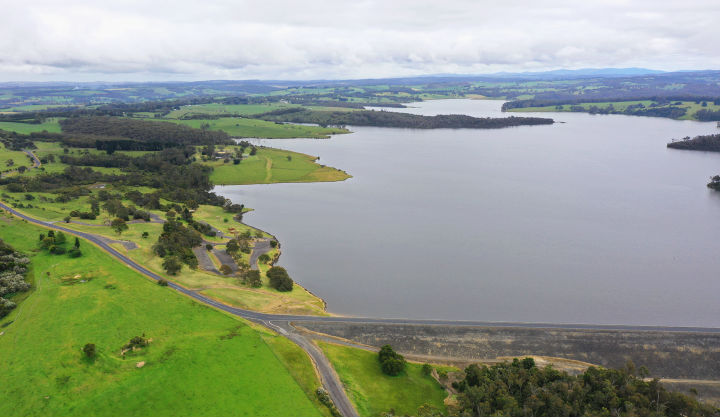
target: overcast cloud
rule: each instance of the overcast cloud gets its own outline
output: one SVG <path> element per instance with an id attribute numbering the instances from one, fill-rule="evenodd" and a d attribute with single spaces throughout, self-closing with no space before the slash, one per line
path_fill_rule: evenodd
<path id="1" fill-rule="evenodd" d="M 518 1 L 418 0 L 354 1 L 320 0 L 294 1 L 181 0 L 167 1 L 28 0 L 5 3 L 0 14 L 0 80 L 70 80 L 75 81 L 114 80 L 297 79 L 370 78 L 449 73 L 488 73 L 492 72 L 611 67 L 641 67 L 664 70 L 720 69 L 720 44 L 717 40 L 720 17 L 720 1 L 625 1 L 615 0 L 593 1 Z"/>

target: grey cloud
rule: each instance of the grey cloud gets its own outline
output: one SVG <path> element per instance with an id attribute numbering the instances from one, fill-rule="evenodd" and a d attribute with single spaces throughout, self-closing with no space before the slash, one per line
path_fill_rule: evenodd
<path id="1" fill-rule="evenodd" d="M 0 80 L 51 76 L 77 80 L 95 74 L 154 79 L 161 75 L 191 79 L 228 78 L 335 78 L 400 76 L 452 72 L 466 73 L 559 68 L 642 66 L 668 70 L 719 67 L 720 51 L 713 37 L 720 12 L 720 3 L 708 1 L 673 2 L 665 1 L 516 1 L 507 4 L 460 0 L 442 2 L 422 0 L 368 1 L 257 1 L 213 0 L 200 2 L 178 1 L 65 1 L 35 0 L 28 4 L 14 2 L 0 16 Z"/>

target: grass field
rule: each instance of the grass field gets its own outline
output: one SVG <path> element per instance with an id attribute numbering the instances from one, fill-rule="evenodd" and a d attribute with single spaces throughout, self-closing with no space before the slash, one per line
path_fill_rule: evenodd
<path id="1" fill-rule="evenodd" d="M 415 415 L 418 408 L 427 403 L 445 412 L 444 400 L 447 396 L 446 392 L 433 377 L 421 375 L 421 364 L 407 363 L 405 370 L 399 375 L 395 377 L 388 376 L 382 373 L 377 354 L 365 350 L 321 342 L 317 342 L 334 367 L 343 383 L 350 398 L 361 416 L 377 416 L 394 408 L 396 415 Z"/>
<path id="2" fill-rule="evenodd" d="M 169 118 L 178 119 L 187 114 L 228 114 L 251 115 L 263 113 L 283 108 L 300 107 L 298 104 L 272 103 L 249 105 L 229 105 L 218 103 L 210 103 L 212 104 L 195 105 L 185 106 L 178 110 L 172 112 L 164 117 Z"/>
<path id="3" fill-rule="evenodd" d="M 57 123 L 57 119 L 49 119 L 45 123 L 39 124 L 33 124 L 10 122 L 0 122 L 0 129 L 12 132 L 23 134 L 28 134 L 34 132 L 40 132 L 44 130 L 53 133 L 61 133 L 60 125 Z"/>
<path id="4" fill-rule="evenodd" d="M 200 128 L 201 124 L 210 124 L 210 130 L 219 130 L 228 133 L 230 136 L 240 138 L 271 138 L 278 139 L 301 138 L 327 138 L 333 134 L 338 134 L 351 133 L 347 130 L 338 128 L 324 128 L 316 126 L 312 126 L 285 124 L 278 124 L 261 120 L 244 118 L 222 118 L 215 120 L 166 120 L 156 119 L 154 120 L 166 121 L 183 124 L 196 128 Z"/>
<path id="5" fill-rule="evenodd" d="M 216 184 L 223 185 L 256 184 L 264 184 L 286 182 L 324 182 L 341 181 L 351 177 L 350 175 L 331 167 L 324 167 L 315 162 L 316 158 L 308 155 L 271 148 L 258 148 L 257 154 L 243 159 L 241 163 L 237 165 L 220 161 L 205 162 L 206 165 L 212 165 L 215 169 L 209 178 Z M 288 160 L 289 155 L 292 159 Z"/>
<path id="6" fill-rule="evenodd" d="M 161 287 L 113 260 L 106 254 L 85 241 L 81 243 L 82 257 L 77 259 L 36 251 L 37 236 L 43 229 L 17 220 L 0 217 L 0 233 L 4 240 L 32 256 L 31 280 L 35 284 L 33 293 L 14 297 L 22 304 L 0 322 L 0 350 L 2 383 L 0 387 L 0 416 L 86 415 L 101 416 L 136 415 L 170 416 L 221 415 L 273 416 L 284 415 L 313 416 L 328 415 L 325 407 L 319 406 L 312 391 L 319 385 L 310 361 L 297 346 L 245 323 L 187 299 L 166 288 Z M 120 348 L 133 337 L 144 335 L 153 341 L 149 347 L 119 355 Z M 94 359 L 86 358 L 80 350 L 87 342 L 96 344 L 98 353 Z M 138 362 L 146 362 L 142 368 L 136 367 Z"/>
<path id="7" fill-rule="evenodd" d="M 28 167 L 33 165 L 28 155 L 21 151 L 15 151 L 7 149 L 4 144 L 0 143 L 0 171 L 11 170 L 17 169 L 18 166 L 24 166 Z M 10 167 L 7 166 L 6 161 L 9 159 L 13 159 L 14 165 Z"/>

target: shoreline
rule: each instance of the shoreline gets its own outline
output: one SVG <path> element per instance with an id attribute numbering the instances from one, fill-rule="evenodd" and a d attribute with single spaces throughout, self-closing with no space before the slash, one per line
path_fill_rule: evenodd
<path id="1" fill-rule="evenodd" d="M 254 228 L 263 232 L 271 236 L 274 240 L 278 242 L 277 248 L 278 252 L 274 258 L 271 262 L 271 265 L 274 265 L 279 259 L 281 255 L 281 244 L 279 240 L 272 234 L 254 226 L 249 225 L 241 220 L 243 213 L 240 213 L 232 217 L 235 221 L 245 226 Z M 319 300 L 323 303 L 323 311 L 331 316 L 336 317 L 343 317 L 327 312 L 327 302 L 323 298 L 319 297 L 303 286 L 294 281 L 294 285 L 296 285 L 301 288 L 308 293 Z"/>

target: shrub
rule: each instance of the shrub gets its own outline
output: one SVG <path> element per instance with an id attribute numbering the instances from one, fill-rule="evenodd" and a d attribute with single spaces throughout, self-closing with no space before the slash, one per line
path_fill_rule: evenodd
<path id="1" fill-rule="evenodd" d="M 66 216 L 63 220 L 65 223 L 69 223 L 71 221 L 71 217 L 70 216 Z"/>
<path id="2" fill-rule="evenodd" d="M 81 250 L 76 247 L 72 247 L 68 252 L 68 253 L 71 258 L 77 258 L 82 256 Z"/>
<path id="3" fill-rule="evenodd" d="M 226 217 L 223 221 L 227 223 L 228 221 L 228 220 Z"/>
<path id="4" fill-rule="evenodd" d="M 91 357 L 95 356 L 96 352 L 96 348 L 95 344 L 89 343 L 87 343 L 82 349 L 86 356 Z"/>
<path id="5" fill-rule="evenodd" d="M 51 252 L 57 255 L 65 254 L 66 250 L 64 247 L 55 245 L 54 245 L 55 246 L 51 247 Z"/>
<path id="6" fill-rule="evenodd" d="M 158 285 L 165 287 L 167 287 L 169 285 L 168 281 L 164 280 L 165 279 L 161 279 L 158 281 Z"/>
<path id="7" fill-rule="evenodd" d="M 400 374 L 404 369 L 405 363 L 404 357 L 394 351 L 390 345 L 384 345 L 378 353 L 381 364 L 381 368 L 384 373 L 391 376 L 396 376 Z"/>
<path id="8" fill-rule="evenodd" d="M 270 241 L 270 244 L 272 248 L 276 248 L 278 246 L 278 242 L 274 240 Z"/>
<path id="9" fill-rule="evenodd" d="M 430 375 L 432 372 L 432 367 L 430 364 L 426 363 L 422 366 L 421 370 L 422 374 L 426 376 Z"/>

